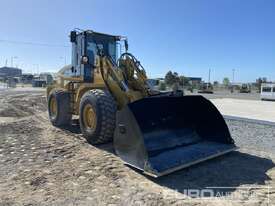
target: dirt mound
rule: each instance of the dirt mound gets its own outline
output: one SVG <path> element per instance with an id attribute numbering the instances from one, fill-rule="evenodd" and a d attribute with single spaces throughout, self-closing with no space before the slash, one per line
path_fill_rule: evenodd
<path id="1" fill-rule="evenodd" d="M 47 110 L 46 102 L 46 98 L 45 95 L 37 94 L 31 94 L 33 95 L 27 94 L 19 94 L 21 95 L 9 96 L 5 96 L 0 104 L 1 104 L 0 111 L 0 117 L 11 117 L 15 118 L 16 117 L 20 118 L 30 116 L 35 114 L 38 112 L 43 112 Z"/>

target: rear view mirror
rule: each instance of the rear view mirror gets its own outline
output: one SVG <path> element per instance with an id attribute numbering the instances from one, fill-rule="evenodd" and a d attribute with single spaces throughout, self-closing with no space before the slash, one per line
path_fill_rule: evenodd
<path id="1" fill-rule="evenodd" d="M 71 31 L 70 36 L 70 41 L 71 43 L 75 43 L 76 42 L 76 38 L 77 34 L 76 31 Z"/>

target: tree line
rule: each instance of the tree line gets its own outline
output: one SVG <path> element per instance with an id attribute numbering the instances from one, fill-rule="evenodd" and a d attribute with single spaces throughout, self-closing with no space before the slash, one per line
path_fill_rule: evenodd
<path id="1" fill-rule="evenodd" d="M 178 85 L 182 87 L 186 87 L 190 88 L 191 86 L 192 88 L 195 86 L 190 84 L 190 79 L 187 77 L 183 75 L 180 75 L 176 72 L 169 70 L 166 74 L 164 80 L 164 82 L 160 82 L 159 85 L 159 89 L 162 90 L 166 90 L 166 86 L 173 87 L 174 84 Z M 267 82 L 267 78 L 265 77 L 260 77 L 256 79 L 255 83 L 254 83 L 256 87 L 260 88 L 262 83 L 266 83 Z M 223 86 L 228 87 L 229 87 L 233 84 L 232 83 L 228 77 L 224 77 L 222 81 Z M 218 86 L 220 84 L 218 81 L 214 81 L 213 84 L 214 86 Z"/>

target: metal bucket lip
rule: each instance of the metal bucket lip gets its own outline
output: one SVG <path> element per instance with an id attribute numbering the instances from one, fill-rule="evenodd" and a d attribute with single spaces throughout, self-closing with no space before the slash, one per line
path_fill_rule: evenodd
<path id="1" fill-rule="evenodd" d="M 171 168 L 160 173 L 152 170 L 148 170 L 141 169 L 143 173 L 152 177 L 156 178 L 167 175 L 174 172 L 182 169 L 187 168 L 202 162 L 224 155 L 233 151 L 235 151 L 239 149 L 240 148 L 235 145 L 232 148 L 222 152 L 209 156 L 205 158 L 200 159 L 196 161 L 186 164 Z"/>
<path id="2" fill-rule="evenodd" d="M 203 96 L 198 94 L 199 95 L 192 95 L 176 96 L 168 96 L 158 95 L 145 97 L 141 99 L 137 100 L 133 102 L 128 103 L 126 106 L 130 106 L 131 108 L 131 104 L 132 105 L 138 104 L 143 101 L 147 101 L 151 99 L 181 99 L 194 98 L 203 99 L 209 102 L 211 102 L 211 101 Z"/>
<path id="3" fill-rule="evenodd" d="M 229 153 L 235 151 L 239 150 L 239 146 L 238 148 L 235 144 L 232 148 L 214 155 L 206 157 L 207 158 L 200 159 L 194 162 L 187 164 L 186 164 L 171 168 L 160 173 L 153 170 L 151 170 L 147 168 L 143 168 L 137 167 L 137 166 L 123 160 L 121 161 L 125 164 L 137 169 L 142 172 L 142 173 L 151 177 L 156 178 L 163 176 L 168 175 L 172 173 L 192 166 L 205 161 L 210 160 L 215 158 Z"/>

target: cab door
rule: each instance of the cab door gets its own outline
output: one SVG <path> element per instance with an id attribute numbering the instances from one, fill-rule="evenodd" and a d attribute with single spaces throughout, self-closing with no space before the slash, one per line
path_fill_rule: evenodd
<path id="1" fill-rule="evenodd" d="M 76 37 L 76 41 L 72 43 L 72 67 L 70 76 L 73 77 L 81 77 L 83 73 L 82 71 L 81 64 L 81 57 L 83 49 L 83 35 L 77 35 Z"/>

